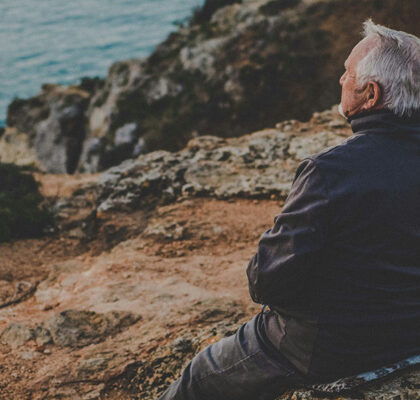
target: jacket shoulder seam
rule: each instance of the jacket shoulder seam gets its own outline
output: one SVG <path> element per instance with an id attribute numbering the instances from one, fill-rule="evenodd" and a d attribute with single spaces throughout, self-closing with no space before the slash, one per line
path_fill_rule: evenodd
<path id="1" fill-rule="evenodd" d="M 321 159 L 325 156 L 349 144 L 355 141 L 360 139 L 363 135 L 361 135 L 357 134 L 350 137 L 343 142 L 339 144 L 326 149 L 307 158 L 311 158 L 313 160 Z"/>

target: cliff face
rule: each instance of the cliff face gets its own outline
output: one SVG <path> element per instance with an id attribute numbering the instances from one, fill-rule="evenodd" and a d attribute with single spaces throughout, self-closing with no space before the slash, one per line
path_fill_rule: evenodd
<path id="1" fill-rule="evenodd" d="M 272 125 L 277 121 L 287 118 L 307 119 L 313 111 L 325 109 L 338 101 L 340 88 L 337 81 L 343 70 L 342 65 L 350 50 L 359 39 L 362 21 L 371 16 L 375 22 L 420 35 L 420 11 L 416 0 L 399 1 L 395 0 L 222 0 L 207 1 L 201 12 L 196 12 L 188 25 L 171 34 L 147 59 L 122 61 L 112 65 L 104 81 L 86 80 L 77 88 L 46 87 L 41 94 L 31 99 L 14 101 L 8 109 L 7 131 L 0 140 L 0 158 L 20 162 L 32 161 L 50 172 L 97 171 L 118 164 L 124 159 L 157 149 L 176 150 L 184 146 L 191 137 L 209 134 L 225 137 L 236 136 Z"/>

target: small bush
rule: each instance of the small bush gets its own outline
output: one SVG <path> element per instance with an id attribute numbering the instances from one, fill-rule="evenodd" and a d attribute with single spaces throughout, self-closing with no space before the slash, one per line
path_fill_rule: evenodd
<path id="1" fill-rule="evenodd" d="M 202 24 L 210 21 L 211 18 L 215 12 L 219 9 L 223 7 L 237 3 L 241 3 L 243 0 L 206 0 L 202 7 L 198 7 L 193 11 L 193 15 L 190 18 L 190 25 Z"/>
<path id="2" fill-rule="evenodd" d="M 0 163 L 0 242 L 4 242 L 13 239 L 19 238 L 40 236 L 48 225 L 52 224 L 52 215 L 44 209 L 41 205 L 43 198 L 39 191 L 39 184 L 29 172 L 27 168 L 17 166 L 13 164 L 6 164 Z"/>
<path id="3" fill-rule="evenodd" d="M 267 3 L 260 7 L 260 11 L 265 15 L 269 16 L 278 14 L 280 11 L 297 6 L 299 4 L 301 0 L 274 0 Z"/>
<path id="4" fill-rule="evenodd" d="M 94 78 L 88 77 L 82 77 L 78 86 L 81 89 L 87 92 L 92 95 L 98 91 L 98 90 L 103 88 L 104 84 L 104 79 L 97 77 L 92 77 Z"/>

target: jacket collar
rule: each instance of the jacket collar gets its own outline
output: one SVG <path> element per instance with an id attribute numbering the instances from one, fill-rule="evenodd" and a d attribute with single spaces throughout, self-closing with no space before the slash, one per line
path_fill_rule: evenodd
<path id="1" fill-rule="evenodd" d="M 381 109 L 363 113 L 352 116 L 347 120 L 350 122 L 352 130 L 354 134 L 369 133 L 415 133 L 420 134 L 420 112 L 415 114 L 411 117 L 402 117 L 395 115 L 392 111 L 385 109 Z"/>

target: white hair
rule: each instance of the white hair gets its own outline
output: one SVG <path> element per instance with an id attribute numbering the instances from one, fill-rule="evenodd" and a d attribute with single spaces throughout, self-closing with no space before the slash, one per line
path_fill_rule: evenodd
<path id="1" fill-rule="evenodd" d="M 369 81 L 375 81 L 382 87 L 383 93 L 383 100 L 384 106 L 399 116 L 410 116 L 415 113 L 420 111 L 420 39 L 413 35 L 401 31 L 397 31 L 380 25 L 374 24 L 370 19 L 364 22 L 364 37 L 372 37 L 376 40 L 376 44 L 372 50 L 358 63 L 356 71 L 357 79 L 359 84 L 364 85 Z"/>

